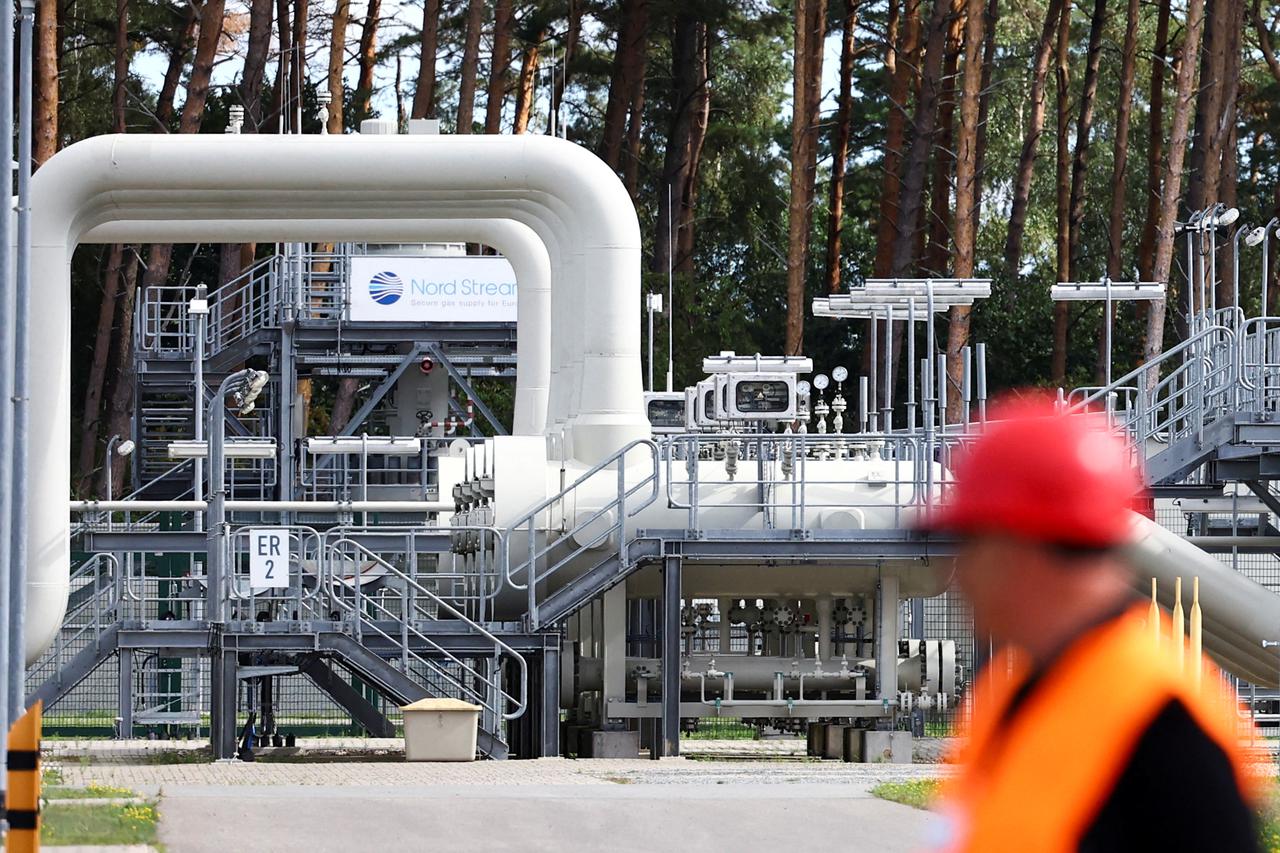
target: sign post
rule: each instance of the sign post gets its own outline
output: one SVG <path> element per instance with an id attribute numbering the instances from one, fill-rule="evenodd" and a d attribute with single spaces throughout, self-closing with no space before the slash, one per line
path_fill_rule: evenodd
<path id="1" fill-rule="evenodd" d="M 254 589 L 287 588 L 289 584 L 289 568 L 291 564 L 291 539 L 287 528 L 255 528 L 249 532 L 250 560 L 250 587 Z"/>

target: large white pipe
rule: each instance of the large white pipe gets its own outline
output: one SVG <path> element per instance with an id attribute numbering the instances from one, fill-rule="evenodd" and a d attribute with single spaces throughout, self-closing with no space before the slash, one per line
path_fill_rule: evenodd
<path id="1" fill-rule="evenodd" d="M 32 277 L 42 285 L 33 292 L 33 363 L 42 367 L 41 381 L 33 384 L 30 410 L 36 425 L 31 446 L 30 567 L 27 601 L 27 658 L 33 661 L 57 632 L 67 601 L 69 552 L 65 487 L 70 478 L 69 263 L 73 249 L 89 230 L 116 221 L 150 220 L 161 209 L 170 235 L 181 229 L 175 223 L 273 221 L 298 228 L 277 234 L 277 240 L 309 240 L 305 223 L 324 220 L 342 227 L 325 232 L 333 240 L 361 239 L 360 220 L 419 219 L 444 194 L 508 205 L 514 212 L 491 217 L 523 221 L 542 237 L 557 230 L 565 239 L 548 254 L 570 274 L 562 284 L 553 269 L 552 335 L 565 328 L 570 304 L 583 321 L 565 332 L 566 347 L 582 356 L 562 359 L 568 370 L 553 375 L 548 398 L 557 397 L 557 383 L 573 382 L 568 399 L 579 401 L 566 418 L 575 457 L 588 464 L 649 433 L 643 411 L 639 327 L 633 314 L 640 298 L 640 240 L 635 211 L 624 188 L 610 169 L 579 146 L 547 136 L 307 136 L 122 135 L 93 138 L 65 148 L 42 167 L 33 180 Z M 193 230 L 186 239 L 231 239 Z"/>
<path id="2" fill-rule="evenodd" d="M 551 315 L 550 260 L 546 245 L 530 227 L 514 220 L 490 219 L 420 219 L 359 220 L 362 235 L 353 239 L 368 242 L 479 242 L 494 248 L 510 262 L 516 275 L 518 324 L 517 372 L 512 433 L 516 435 L 541 435 L 546 431 L 548 391 L 551 372 Z M 334 220 L 313 220 L 302 222 L 284 222 L 279 220 L 205 221 L 132 220 L 108 222 L 90 229 L 80 238 L 82 243 L 182 242 L 192 233 L 217 234 L 228 242 L 275 241 L 329 242 L 336 231 L 350 230 L 352 224 Z"/>
<path id="3" fill-rule="evenodd" d="M 1135 587 L 1149 595 L 1151 578 L 1156 577 L 1162 605 L 1171 607 L 1176 578 L 1182 577 L 1184 591 L 1190 590 L 1192 577 L 1199 577 L 1203 617 L 1204 649 L 1229 671 L 1258 685 L 1280 686 L 1280 659 L 1275 648 L 1262 648 L 1262 641 L 1280 641 L 1280 599 L 1273 593 L 1167 529 L 1145 518 L 1134 516 L 1139 535 L 1135 544 L 1128 549 L 1127 556 L 1137 569 Z M 1190 605 L 1189 598 L 1183 601 L 1184 609 Z"/>

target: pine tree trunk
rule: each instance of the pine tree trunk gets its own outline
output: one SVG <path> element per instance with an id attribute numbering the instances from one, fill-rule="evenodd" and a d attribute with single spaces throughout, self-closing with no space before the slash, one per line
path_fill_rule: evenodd
<path id="1" fill-rule="evenodd" d="M 119 331 L 115 345 L 112 391 L 108 408 L 107 435 L 130 436 L 134 408 L 134 398 L 133 389 L 136 370 L 132 352 L 132 321 L 137 282 L 138 260 L 136 253 L 130 252 L 123 263 L 116 319 Z M 110 459 L 104 460 L 102 481 L 99 487 L 99 493 L 105 493 L 105 472 L 107 464 L 111 466 L 114 486 L 122 490 L 126 484 L 124 477 L 126 458 L 114 454 Z"/>
<path id="2" fill-rule="evenodd" d="M 109 249 L 92 356 L 89 367 L 81 424 L 81 434 L 76 472 L 77 494 L 85 495 L 94 474 L 102 422 L 102 402 L 107 366 L 113 334 L 116 298 L 120 288 L 120 278 L 124 248 L 119 244 L 112 244 Z"/>
<path id="3" fill-rule="evenodd" d="M 54 0 L 37 0 L 34 27 L 32 129 L 32 166 L 36 169 L 56 153 L 59 146 L 59 64 L 58 3 Z M 12 81 L 8 81 L 3 85 L 12 85 Z"/>
<path id="4" fill-rule="evenodd" d="M 693 96 L 688 146 L 688 166 L 684 177 L 677 218 L 676 249 L 674 268 L 676 272 L 692 274 L 694 270 L 694 251 L 696 240 L 695 217 L 699 170 L 710 117 L 711 94 L 709 86 L 712 40 L 705 24 L 700 24 L 698 28 L 699 39 L 695 78 L 696 91 Z"/>
<path id="5" fill-rule="evenodd" d="M 367 13 L 363 23 L 359 48 L 358 64 L 359 74 L 353 107 L 356 113 L 356 120 L 362 120 L 373 116 L 372 101 L 376 63 L 376 52 L 381 0 L 368 0 Z"/>
<path id="6" fill-rule="evenodd" d="M 485 134 L 496 134 L 500 132 L 502 109 L 506 94 L 513 26 L 513 15 L 512 0 L 498 0 L 495 8 L 493 45 L 486 104 Z"/>
<path id="7" fill-rule="evenodd" d="M 934 0 L 927 31 L 919 94 L 914 115 L 911 144 L 904 162 L 897 235 L 891 272 L 892 277 L 907 277 L 915 264 L 919 249 L 918 239 L 928 161 L 937 125 L 937 107 L 945 55 L 945 45 L 951 10 L 951 0 Z"/>
<path id="8" fill-rule="evenodd" d="M 1044 22 L 1036 49 L 1030 97 L 1030 114 L 1014 179 L 1011 208 L 1004 252 L 1004 261 L 1007 275 L 1015 281 L 1021 265 L 1022 247 L 1038 144 L 1043 131 L 1046 109 L 1046 83 L 1049 64 L 1053 53 L 1054 35 L 1057 31 L 1064 0 L 1049 0 Z"/>
<path id="9" fill-rule="evenodd" d="M 854 67 L 854 50 L 859 0 L 845 0 L 842 31 L 838 106 L 832 150 L 832 169 L 829 194 L 829 213 L 824 288 L 827 293 L 837 293 L 841 287 L 842 233 L 845 190 L 845 180 L 853 117 L 853 101 L 852 82 Z"/>
<path id="10" fill-rule="evenodd" d="M 983 65 L 980 52 L 987 23 L 982 0 L 967 0 L 963 45 L 964 58 L 959 109 L 959 130 L 955 143 L 955 182 L 953 275 L 957 278 L 972 277 L 975 269 L 979 210 L 978 188 L 981 177 L 978 170 L 979 138 L 986 134 L 980 120 L 983 77 L 988 73 Z M 947 371 L 952 388 L 961 388 L 963 379 L 963 350 L 969 344 L 971 312 L 968 306 L 951 308 L 947 342 Z M 950 423 L 959 423 L 963 416 L 963 402 L 959 394 L 948 393 L 948 418 Z"/>
<path id="11" fill-rule="evenodd" d="M 1056 275 L 1058 281 L 1071 281 L 1070 196 L 1071 151 L 1069 145 L 1070 119 L 1070 34 L 1071 0 L 1063 0 L 1058 24 L 1056 62 L 1057 97 L 1056 110 L 1056 206 L 1057 214 Z M 1068 343 L 1069 302 L 1055 302 L 1053 309 L 1054 325 L 1050 369 L 1050 382 L 1060 388 L 1065 380 Z"/>
<path id="12" fill-rule="evenodd" d="M 1071 171 L 1069 255 L 1072 276 L 1076 276 L 1079 266 L 1079 247 L 1084 216 L 1088 158 L 1091 140 L 1102 50 L 1102 37 L 1107 15 L 1106 0 L 1095 0 L 1086 53 L 1086 63 L 1077 123 L 1075 145 Z"/>
<path id="13" fill-rule="evenodd" d="M 613 59 L 608 94 L 602 131 L 601 158 L 617 172 L 623 171 L 623 155 L 628 126 L 628 116 L 634 114 L 637 80 L 642 91 L 647 50 L 648 12 L 647 0 L 623 0 L 616 50 Z"/>
<path id="14" fill-rule="evenodd" d="M 1140 10 L 1139 0 L 1128 0 L 1126 15 L 1126 26 L 1121 55 L 1121 67 L 1116 115 L 1111 186 L 1112 192 L 1108 220 L 1108 251 L 1106 269 L 1108 278 L 1119 280 L 1123 274 L 1124 231 L 1127 187 L 1128 145 L 1136 75 L 1137 38 Z M 1099 385 L 1105 380 L 1106 341 L 1100 338 L 1095 379 Z M 1115 308 L 1113 304 L 1111 320 L 1115 315 Z"/>
<path id="15" fill-rule="evenodd" d="M 517 134 L 525 133 L 528 127 L 534 102 L 541 46 L 546 37 L 546 30 L 539 30 L 528 43 L 524 52 L 518 78 L 513 123 L 513 132 Z"/>
<path id="16" fill-rule="evenodd" d="M 424 11 L 424 21 L 420 39 L 420 63 L 414 99 L 412 107 L 411 118 L 432 118 L 435 112 L 436 62 L 438 46 L 441 6 L 441 0 L 425 0 Z"/>
<path id="17" fill-rule="evenodd" d="M 921 272 L 933 276 L 943 276 L 949 265 L 952 244 L 950 215 L 952 179 L 954 168 L 954 117 L 956 97 L 956 83 L 964 22 L 963 12 L 967 0 L 952 0 L 952 4 L 938 107 L 931 185 L 929 189 L 929 214 L 927 220 L 927 244 L 922 257 Z"/>
<path id="18" fill-rule="evenodd" d="M 695 112 L 698 108 L 702 87 L 703 42 L 706 27 L 692 15 L 681 14 L 676 17 L 672 42 L 672 87 L 670 95 L 670 120 L 664 152 L 662 178 L 658 188 L 657 211 L 652 270 L 656 273 L 666 273 L 669 264 L 674 267 L 676 260 L 674 256 L 676 237 L 672 231 L 678 224 L 678 212 L 686 199 L 692 156 L 691 146 L 694 135 Z"/>
<path id="19" fill-rule="evenodd" d="M 287 0 L 277 0 L 277 33 L 279 49 L 279 58 L 277 62 L 273 95 L 273 112 L 276 119 L 277 133 L 284 134 L 289 128 L 289 116 L 291 112 L 288 78 L 292 64 L 285 58 L 292 56 L 291 3 Z"/>
<path id="20" fill-rule="evenodd" d="M 459 87 L 459 100 L 455 133 L 468 134 L 473 133 L 474 104 L 478 70 L 480 38 L 483 26 L 484 0 L 469 0 Z"/>
<path id="21" fill-rule="evenodd" d="M 1159 222 L 1164 160 L 1164 119 L 1163 115 L 1165 72 L 1169 57 L 1169 28 L 1171 12 L 1171 0 L 1159 0 L 1157 23 L 1151 68 L 1152 72 L 1149 95 L 1147 164 L 1148 174 L 1146 197 L 1147 201 L 1144 225 L 1138 249 L 1138 265 L 1141 279 L 1149 281 L 1154 280 L 1155 244 Z M 1168 299 L 1173 297 L 1172 282 Z"/>
<path id="22" fill-rule="evenodd" d="M 273 18 L 273 0 L 251 0 L 250 7 L 249 39 L 243 69 L 240 96 L 245 109 L 245 131 L 256 133 L 262 128 L 264 118 L 262 97 L 265 71 L 270 47 Z"/>
<path id="23" fill-rule="evenodd" d="M 919 0 L 905 0 L 905 21 L 902 26 L 902 46 L 898 47 L 895 33 L 898 23 L 898 0 L 890 0 L 888 35 L 886 39 L 885 68 L 889 90 L 888 118 L 886 122 L 885 147 L 882 159 L 882 172 L 874 272 L 879 278 L 891 275 L 894 249 L 899 231 L 898 224 L 902 183 L 901 166 L 906 145 L 907 104 L 913 77 L 913 66 L 908 58 L 917 51 L 919 39 Z"/>
<path id="24" fill-rule="evenodd" d="M 163 133 L 170 132 L 176 92 L 192 46 L 198 19 L 198 8 L 193 4 L 188 4 L 185 21 L 175 44 L 170 46 L 167 69 L 157 99 L 157 106 L 155 112 L 156 132 Z"/>
<path id="25" fill-rule="evenodd" d="M 556 77 L 553 87 L 552 101 L 556 118 L 556 127 L 561 125 L 560 111 L 565 92 L 571 79 L 579 47 L 584 13 L 584 3 L 580 0 L 569 0 L 570 10 L 565 35 L 563 41 L 563 61 L 560 74 Z"/>
<path id="26" fill-rule="evenodd" d="M 1204 13 L 1204 0 L 1188 0 L 1188 4 L 1183 43 L 1179 55 L 1176 90 L 1168 148 L 1161 188 L 1161 202 L 1156 226 L 1155 253 L 1152 275 L 1155 281 L 1168 281 L 1174 249 L 1174 227 L 1177 215 L 1182 173 L 1186 151 L 1189 115 L 1195 92 L 1196 65 L 1195 60 L 1199 50 Z M 1163 348 L 1163 334 L 1167 300 L 1152 302 L 1147 318 L 1147 332 L 1144 344 L 1144 361 L 1150 361 L 1159 356 Z"/>
<path id="27" fill-rule="evenodd" d="M 811 162 L 816 162 L 816 132 L 819 104 L 814 96 L 815 85 L 820 79 L 822 45 L 825 28 L 825 4 L 823 0 L 795 0 L 792 141 L 787 266 L 787 309 L 785 354 L 794 355 L 803 352 L 804 321 L 807 310 L 806 291 L 811 226 L 810 211 L 814 189 Z M 815 65 L 819 73 L 814 75 Z"/>
<path id="28" fill-rule="evenodd" d="M 346 58 L 346 44 L 347 30 L 350 19 L 350 0 L 336 0 L 331 27 L 328 57 L 328 66 L 327 87 L 330 99 L 326 129 L 329 134 L 340 135 L 344 130 L 344 95 L 343 74 Z"/>

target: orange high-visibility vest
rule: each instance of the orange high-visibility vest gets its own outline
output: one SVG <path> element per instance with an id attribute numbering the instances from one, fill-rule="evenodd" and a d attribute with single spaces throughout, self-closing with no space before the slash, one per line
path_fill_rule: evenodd
<path id="1" fill-rule="evenodd" d="M 1168 639 L 1157 649 L 1144 620 L 1145 604 L 1085 634 L 1063 653 L 1007 720 L 1006 710 L 1029 674 L 1025 666 L 991 666 L 975 688 L 976 712 L 961 757 L 962 771 L 948 786 L 945 827 L 948 850 L 993 853 L 1005 851 L 1056 853 L 1076 850 L 1123 773 L 1143 733 L 1171 700 L 1180 699 L 1194 720 L 1228 756 L 1242 791 L 1252 791 L 1238 743 L 1235 708 L 1216 677 L 1206 676 L 1199 692 L 1175 662 Z"/>

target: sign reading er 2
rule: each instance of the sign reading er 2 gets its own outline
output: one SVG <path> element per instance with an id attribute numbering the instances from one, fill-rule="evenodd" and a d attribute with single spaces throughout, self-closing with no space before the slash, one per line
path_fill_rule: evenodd
<path id="1" fill-rule="evenodd" d="M 255 589 L 272 588 L 287 588 L 289 584 L 289 568 L 291 560 L 289 530 L 282 528 L 259 528 L 249 531 L 250 565 L 250 586 Z"/>

